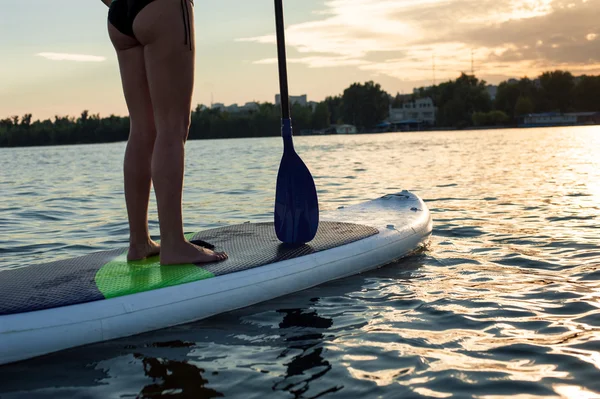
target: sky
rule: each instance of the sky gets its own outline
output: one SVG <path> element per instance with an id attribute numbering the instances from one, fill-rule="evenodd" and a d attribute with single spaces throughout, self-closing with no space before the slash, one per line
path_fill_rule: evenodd
<path id="1" fill-rule="evenodd" d="M 310 101 L 320 101 L 330 95 L 337 95 L 354 82 L 374 81 L 391 94 L 412 92 L 413 88 L 453 79 L 473 68 L 478 77 L 493 85 L 512 77 L 534 77 L 545 71 L 559 69 L 568 70 L 575 74 L 600 74 L 600 0 L 284 0 L 290 95 L 307 94 Z M 115 52 L 108 38 L 106 27 L 107 7 L 99 0 L 0 0 L 0 118 L 31 113 L 34 120 L 63 115 L 77 116 L 84 110 L 103 116 L 127 114 Z M 196 53 L 196 80 L 193 97 L 193 104 L 263 102 L 272 102 L 279 89 L 273 0 L 195 0 Z"/>

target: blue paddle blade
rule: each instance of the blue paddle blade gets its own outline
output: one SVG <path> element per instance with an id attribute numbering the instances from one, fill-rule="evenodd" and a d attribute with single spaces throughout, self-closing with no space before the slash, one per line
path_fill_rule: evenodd
<path id="1" fill-rule="evenodd" d="M 312 240 L 316 234 L 319 222 L 319 214 L 318 199 L 314 180 L 309 170 L 294 149 L 292 140 L 291 125 L 291 120 L 283 119 L 282 135 L 284 142 L 284 151 L 281 161 L 277 179 L 275 203 L 275 228 L 278 239 L 284 243 L 293 244 L 303 244 Z"/>

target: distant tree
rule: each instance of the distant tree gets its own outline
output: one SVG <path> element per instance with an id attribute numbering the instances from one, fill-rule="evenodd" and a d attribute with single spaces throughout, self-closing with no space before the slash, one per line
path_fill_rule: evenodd
<path id="1" fill-rule="evenodd" d="M 477 112 L 473 113 L 472 118 L 473 125 L 478 126 L 484 126 L 488 125 L 488 114 L 484 112 Z"/>
<path id="2" fill-rule="evenodd" d="M 330 122 L 331 116 L 329 109 L 326 102 L 320 102 L 316 107 L 312 116 L 312 129 L 322 129 L 326 128 L 330 126 Z"/>
<path id="3" fill-rule="evenodd" d="M 342 99 L 342 115 L 344 122 L 354 125 L 360 128 L 372 128 L 386 118 L 389 112 L 389 95 L 383 90 L 379 84 L 370 81 L 363 84 L 355 83 L 345 90 Z"/>
<path id="4" fill-rule="evenodd" d="M 509 116 L 505 112 L 498 110 L 493 110 L 489 112 L 477 112 L 473 113 L 472 118 L 474 126 L 497 126 L 505 124 L 509 120 Z"/>
<path id="5" fill-rule="evenodd" d="M 500 110 L 493 110 L 488 113 L 488 122 L 490 125 L 497 126 L 502 125 L 509 121 L 509 116 L 504 112 Z"/>
<path id="6" fill-rule="evenodd" d="M 521 90 L 518 83 L 503 82 L 499 84 L 498 88 L 494 102 L 494 107 L 495 109 L 503 111 L 508 114 L 511 118 L 515 118 L 515 107 L 521 94 Z"/>
<path id="7" fill-rule="evenodd" d="M 32 114 L 25 114 L 21 119 L 21 126 L 26 127 L 24 128 L 29 128 L 31 124 L 32 118 Z"/>
<path id="8" fill-rule="evenodd" d="M 405 95 L 398 93 L 397 93 L 395 97 L 391 100 L 391 106 L 394 108 L 401 108 L 405 102 L 414 100 L 416 96 L 412 95 Z M 424 93 L 425 88 L 420 88 L 417 90 L 419 94 L 418 97 L 422 97 L 421 94 Z"/>
<path id="9" fill-rule="evenodd" d="M 324 101 L 329 111 L 330 115 L 330 124 L 336 124 L 341 123 L 342 119 L 342 96 L 333 96 L 335 97 L 328 96 Z"/>
<path id="10" fill-rule="evenodd" d="M 442 102 L 441 107 L 439 107 L 438 118 L 438 124 L 442 126 L 458 127 L 459 128 L 465 127 L 471 124 L 472 116 L 468 113 L 464 102 L 457 98 L 450 98 L 449 100 Z"/>
<path id="11" fill-rule="evenodd" d="M 523 115 L 529 114 L 534 112 L 534 105 L 532 100 L 528 97 L 524 96 L 520 96 L 517 101 L 514 108 L 514 114 L 513 112 L 514 117 L 519 117 Z"/>
<path id="12" fill-rule="evenodd" d="M 521 96 L 530 97 L 532 100 L 541 95 L 540 89 L 538 84 L 537 84 L 532 80 L 527 77 L 524 77 L 519 80 L 517 84 L 519 88 L 519 92 Z"/>
<path id="13" fill-rule="evenodd" d="M 281 134 L 281 119 L 279 107 L 277 107 L 273 104 L 269 103 L 261 103 L 259 106 L 259 111 L 253 114 L 250 122 L 253 132 L 253 137 L 268 136 L 275 136 Z"/>
<path id="14" fill-rule="evenodd" d="M 78 124 L 85 125 L 86 121 L 87 122 L 89 115 L 89 111 L 87 110 L 83 110 L 80 117 L 77 121 Z"/>
<path id="15" fill-rule="evenodd" d="M 577 111 L 593 111 L 600 112 L 600 76 L 587 76 L 583 75 L 575 87 L 573 93 L 574 106 Z"/>
<path id="16" fill-rule="evenodd" d="M 301 130 L 310 129 L 312 125 L 312 109 L 310 106 L 302 105 L 295 103 L 292 106 L 291 114 L 292 116 L 292 125 L 294 132 L 294 134 L 298 134 Z"/>
<path id="17" fill-rule="evenodd" d="M 547 111 L 555 111 L 566 112 L 571 109 L 573 102 L 573 92 L 575 85 L 573 75 L 569 72 L 559 70 L 543 73 L 540 77 L 540 82 L 543 93 L 548 102 L 548 107 Z"/>
<path id="18" fill-rule="evenodd" d="M 492 107 L 491 100 L 486 87 L 486 82 L 478 80 L 475 76 L 467 75 L 463 73 L 459 78 L 454 81 L 449 81 L 423 91 L 424 96 L 432 97 L 439 110 L 438 112 L 437 125 L 440 126 L 463 128 L 473 124 L 473 114 L 476 112 L 489 112 Z"/>
<path id="19" fill-rule="evenodd" d="M 10 118 L 0 119 L 0 132 L 4 134 L 5 134 L 12 128 L 13 124 L 12 120 Z"/>

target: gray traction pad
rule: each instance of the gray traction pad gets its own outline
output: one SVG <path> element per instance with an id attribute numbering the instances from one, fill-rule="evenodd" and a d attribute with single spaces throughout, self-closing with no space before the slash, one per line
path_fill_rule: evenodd
<path id="1" fill-rule="evenodd" d="M 105 298 L 95 284 L 95 275 L 100 268 L 124 252 L 126 248 L 93 253 L 89 255 L 15 269 L 0 271 L 0 315 L 15 314 L 101 300 Z M 299 246 L 290 246 L 282 243 L 277 239 L 272 223 L 248 223 L 212 229 L 197 233 L 192 239 L 201 239 L 215 245 L 217 251 L 226 251 L 229 255 L 229 259 L 222 262 L 201 265 L 202 268 L 211 272 L 217 276 L 249 269 L 276 262 L 299 257 L 351 243 L 378 234 L 378 230 L 372 227 L 340 222 L 321 222 L 315 239 L 309 243 Z"/>
<path id="2" fill-rule="evenodd" d="M 222 262 L 207 264 L 201 266 L 217 276 L 249 269 L 322 251 L 347 244 L 378 234 L 378 230 L 372 227 L 348 223 L 334 222 L 321 222 L 316 236 L 310 243 L 299 246 L 292 246 L 280 243 L 276 235 L 272 223 L 248 223 L 239 225 L 223 227 L 197 233 L 192 239 L 201 239 L 215 245 L 215 251 L 224 251 L 228 253 L 229 259 Z"/>
<path id="3" fill-rule="evenodd" d="M 0 271 L 0 315 L 26 312 L 104 299 L 103 295 L 96 286 L 95 275 L 102 266 L 123 253 L 125 249 L 120 249 L 94 253 L 81 257 L 67 259 L 15 269 Z"/>

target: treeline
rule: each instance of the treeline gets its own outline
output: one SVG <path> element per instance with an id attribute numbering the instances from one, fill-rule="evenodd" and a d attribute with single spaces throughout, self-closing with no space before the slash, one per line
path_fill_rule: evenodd
<path id="1" fill-rule="evenodd" d="M 248 137 L 262 137 L 277 136 L 281 134 L 281 115 L 280 106 L 269 103 L 260 103 L 257 110 L 240 112 L 229 112 L 198 106 L 192 114 L 189 139 L 237 138 Z M 322 101 L 314 109 L 310 106 L 305 106 L 293 103 L 291 111 L 294 134 L 298 134 L 304 130 L 324 129 L 330 126 L 330 115 L 326 104 Z"/>
<path id="2" fill-rule="evenodd" d="M 493 102 L 488 92 L 486 82 L 470 75 L 462 74 L 458 79 L 427 88 L 419 88 L 412 98 L 431 97 L 438 108 L 436 126 L 463 128 L 471 126 L 508 125 L 516 125 L 520 116 L 532 113 L 555 112 L 563 113 L 570 112 L 600 112 L 600 76 L 585 76 L 575 77 L 569 72 L 558 70 L 544 73 L 536 79 L 523 78 L 519 80 L 513 79 L 503 82 L 498 86 L 496 95 Z"/>
<path id="3" fill-rule="evenodd" d="M 14 116 L 0 121 L 0 147 L 59 145 L 86 143 L 103 143 L 127 140 L 129 129 L 129 117 L 110 116 L 102 119 L 97 115 L 89 115 L 88 111 L 83 111 L 80 117 L 76 119 L 66 116 L 62 117 L 56 116 L 54 120 L 32 121 L 32 114 L 27 114 L 22 117 Z"/>
<path id="4" fill-rule="evenodd" d="M 67 116 L 32 122 L 32 114 L 27 114 L 22 117 L 14 116 L 0 121 L 0 147 L 35 146 L 116 142 L 127 140 L 129 132 L 129 117 L 112 116 L 102 118 L 97 114 L 92 115 L 86 110 L 77 118 Z M 259 104 L 258 109 L 251 112 L 231 113 L 199 106 L 192 112 L 189 139 L 234 138 L 276 136 L 280 134 L 280 108 L 270 103 Z M 293 125 L 296 135 L 305 129 L 322 129 L 330 126 L 330 115 L 325 103 L 321 103 L 315 108 L 294 104 L 292 108 Z"/>
<path id="5" fill-rule="evenodd" d="M 515 125 L 521 115 L 536 112 L 600 111 L 600 76 L 588 76 L 574 77 L 571 73 L 559 70 L 544 73 L 536 79 L 523 78 L 519 80 L 512 79 L 499 84 L 495 100 L 490 97 L 486 82 L 471 75 L 462 74 L 459 78 L 430 87 L 417 89 L 413 94 L 392 96 L 374 82 L 354 83 L 340 95 L 327 98 L 313 107 L 294 104 L 292 108 L 293 127 L 296 135 L 305 130 L 325 129 L 332 125 L 344 123 L 354 125 L 361 131 L 369 131 L 387 118 L 390 107 L 402 107 L 403 103 L 430 96 L 437 108 L 436 128 L 466 128 L 472 126 Z M 0 120 L 0 147 L 112 142 L 127 140 L 129 129 L 129 117 L 112 116 L 102 118 L 97 114 L 90 115 L 88 111 L 83 111 L 79 117 L 62 117 L 32 122 L 32 115 L 16 116 Z M 280 107 L 270 103 L 261 103 L 256 110 L 234 113 L 198 106 L 191 114 L 190 139 L 232 138 L 276 136 L 280 134 Z"/>

